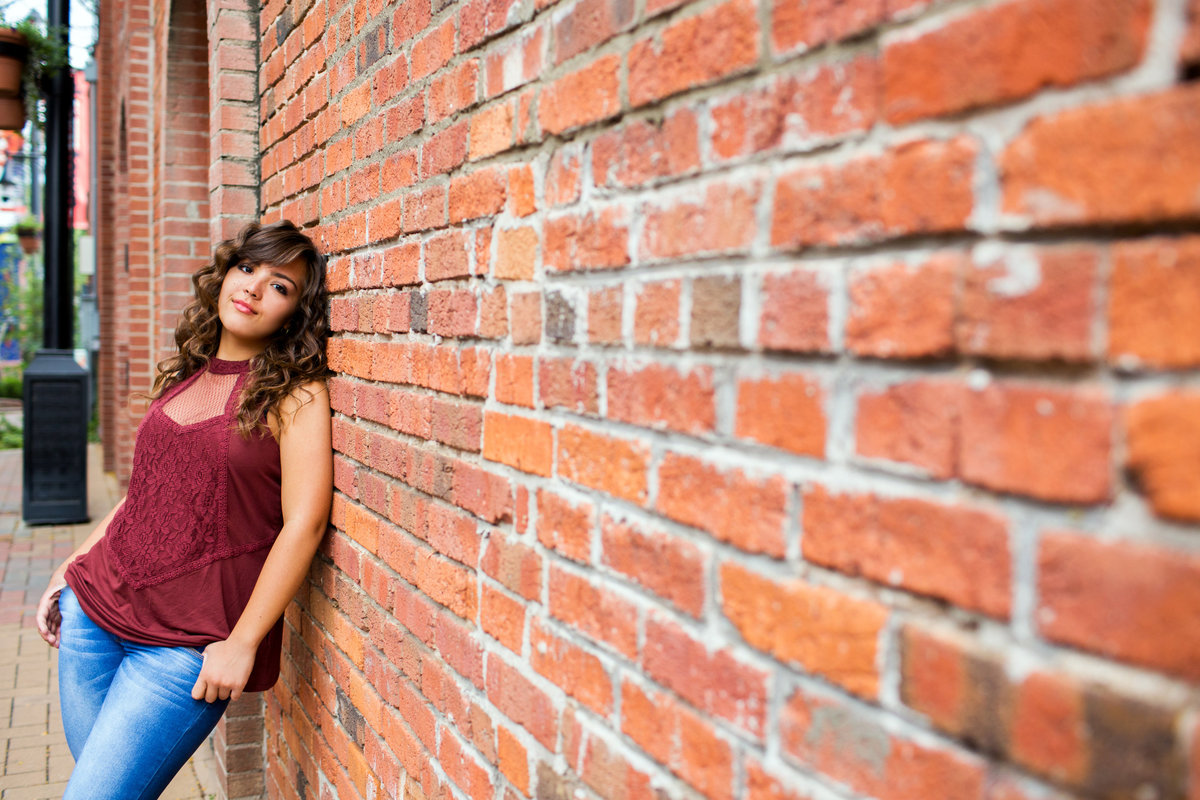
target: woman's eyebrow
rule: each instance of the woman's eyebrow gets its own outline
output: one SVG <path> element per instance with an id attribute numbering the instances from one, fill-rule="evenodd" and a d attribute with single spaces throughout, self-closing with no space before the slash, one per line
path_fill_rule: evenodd
<path id="1" fill-rule="evenodd" d="M 298 288 L 298 284 L 292 278 L 285 274 L 280 272 L 272 271 L 270 274 L 274 277 L 284 280 L 292 284 L 293 287 Z"/>

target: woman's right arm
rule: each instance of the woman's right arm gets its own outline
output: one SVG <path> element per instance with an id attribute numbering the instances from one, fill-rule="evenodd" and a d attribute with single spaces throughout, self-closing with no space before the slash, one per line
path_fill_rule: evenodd
<path id="1" fill-rule="evenodd" d="M 47 587 L 39 601 L 37 609 L 37 625 L 41 638 L 53 647 L 59 647 L 59 629 L 61 618 L 58 608 L 58 596 L 66 585 L 65 573 L 72 562 L 87 553 L 106 533 L 109 525 L 125 501 L 123 497 L 80 546 L 52 573 Z"/>

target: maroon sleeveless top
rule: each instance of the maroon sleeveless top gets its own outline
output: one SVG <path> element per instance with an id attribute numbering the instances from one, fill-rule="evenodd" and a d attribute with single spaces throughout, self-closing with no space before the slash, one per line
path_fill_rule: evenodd
<path id="1" fill-rule="evenodd" d="M 250 363 L 211 359 L 208 365 L 154 400 L 138 429 L 127 499 L 95 546 L 67 569 L 66 579 L 86 613 L 102 628 L 129 641 L 158 646 L 187 646 L 197 648 L 228 637 L 248 601 L 271 545 L 282 527 L 280 454 L 277 441 L 267 431 L 257 430 L 246 440 L 236 430 L 236 407 Z M 260 645 L 246 691 L 261 691 L 271 687 L 278 677 L 282 623 L 278 620 Z"/>

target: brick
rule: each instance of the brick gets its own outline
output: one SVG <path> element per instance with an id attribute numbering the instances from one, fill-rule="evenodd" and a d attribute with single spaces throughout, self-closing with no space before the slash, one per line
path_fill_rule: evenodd
<path id="1" fill-rule="evenodd" d="M 506 778 L 521 792 L 527 793 L 529 785 L 528 756 L 527 752 L 518 739 L 504 726 L 497 726 L 497 745 L 499 768 Z"/>
<path id="2" fill-rule="evenodd" d="M 894 736 L 859 710 L 842 701 L 798 689 L 791 694 L 783 708 L 780 726 L 785 756 L 804 768 L 818 772 L 850 787 L 854 792 L 886 800 L 905 800 L 918 797 L 981 798 L 984 789 L 985 767 L 981 759 L 949 749 L 930 747 Z M 846 741 L 856 742 L 854 747 L 846 747 Z"/>
<path id="3" fill-rule="evenodd" d="M 1187 13 L 1187 27 L 1180 54 L 1181 60 L 1184 64 L 1193 65 L 1200 61 L 1200 0 L 1190 0 Z"/>
<path id="4" fill-rule="evenodd" d="M 434 78 L 429 87 L 429 122 L 434 123 L 459 112 L 475 104 L 478 95 L 479 65 L 478 59 L 471 59 L 462 62 Z M 475 118 L 479 115 L 472 115 L 472 129 Z"/>
<path id="5" fill-rule="evenodd" d="M 759 58 L 759 32 L 755 4 L 752 0 L 731 0 L 702 13 L 676 21 L 656 35 L 635 42 L 629 52 L 629 102 L 635 107 L 659 100 L 679 92 L 710 83 L 753 66 Z"/>
<path id="6" fill-rule="evenodd" d="M 487 697 L 503 713 L 526 730 L 545 747 L 554 748 L 559 726 L 558 714 L 548 696 L 522 675 L 520 671 L 494 655 L 489 654 L 487 668 Z"/>
<path id="7" fill-rule="evenodd" d="M 856 454 L 868 458 L 885 460 L 914 466 L 935 479 L 945 480 L 956 474 L 961 412 L 964 387 L 952 381 L 919 380 L 894 385 L 877 392 L 864 392 L 859 396 L 855 421 Z"/>
<path id="8" fill-rule="evenodd" d="M 984 390 L 968 392 L 964 400 L 959 455 L 960 475 L 964 481 L 998 491 L 1012 492 L 1054 502 L 1077 503 L 1100 503 L 1111 496 L 1111 440 L 1114 412 L 1105 394 L 1090 388 L 1060 389 L 994 383 Z"/>
<path id="9" fill-rule="evenodd" d="M 477 298 L 471 290 L 451 290 L 427 292 L 428 332 L 446 336 L 469 336 L 475 334 L 478 309 Z"/>
<path id="10" fill-rule="evenodd" d="M 513 292 L 511 296 L 510 305 L 511 335 L 513 345 L 535 344 L 541 340 L 542 321 L 541 308 L 541 295 L 537 292 L 527 292 L 519 293 Z"/>
<path id="11" fill-rule="evenodd" d="M 1042 227 L 1062 225 L 1140 223 L 1193 219 L 1200 215 L 1200 115 L 1195 113 L 1200 100 L 1200 87 L 1189 85 L 1159 93 L 1073 109 L 1034 120 L 1008 147 L 999 159 L 1003 189 L 1003 210 L 1015 224 Z"/>
<path id="12" fill-rule="evenodd" d="M 495 399 L 500 402 L 533 408 L 534 389 L 533 384 L 533 357 L 524 355 L 498 355 L 495 364 Z"/>
<path id="13" fill-rule="evenodd" d="M 1122 694 L 1105 685 L 1084 682 L 1068 674 L 1034 666 L 1017 673 L 1007 670 L 1002 652 L 984 647 L 960 633 L 907 626 L 901 632 L 901 697 L 904 703 L 929 717 L 937 729 L 970 743 L 978 749 L 1087 796 L 1128 797 L 1140 790 L 1153 791 L 1159 796 L 1179 796 L 1175 712 L 1164 706 Z M 1009 797 L 1007 791 L 990 796 Z"/>
<path id="14" fill-rule="evenodd" d="M 1038 553 L 1038 589 L 1039 607 L 1036 617 L 1040 633 L 1050 639 L 1192 680 L 1200 674 L 1196 632 L 1200 600 L 1200 559 L 1143 544 L 1098 541 L 1089 536 L 1067 532 L 1044 533 Z"/>
<path id="15" fill-rule="evenodd" d="M 566 60 L 608 40 L 617 33 L 627 29 L 635 18 L 635 4 L 630 0 L 582 0 L 573 6 L 564 14 L 555 19 L 553 39 L 555 43 L 554 63 L 559 64 Z"/>
<path id="16" fill-rule="evenodd" d="M 591 560 L 592 537 L 596 516 L 595 506 L 588 502 L 573 502 L 562 496 L 546 490 L 539 490 L 537 494 L 538 521 L 537 534 L 539 542 L 544 546 L 578 562 L 587 563 Z"/>
<path id="17" fill-rule="evenodd" d="M 525 607 L 518 601 L 512 599 L 502 592 L 485 584 L 482 591 L 480 617 L 482 630 L 494 638 L 510 650 L 519 655 L 522 651 L 522 643 L 524 638 L 525 616 Z"/>
<path id="18" fill-rule="evenodd" d="M 569 696 L 575 698 L 598 714 L 607 717 L 611 712 L 613 704 L 613 691 L 612 678 L 598 657 L 554 634 L 547 625 L 536 619 L 532 622 L 530 642 L 531 646 L 530 665 L 534 670 L 562 688 Z"/>
<path id="19" fill-rule="evenodd" d="M 588 341 L 595 344 L 617 344 L 622 340 L 623 312 L 623 303 L 624 291 L 621 285 L 591 290 L 588 295 Z"/>
<path id="20" fill-rule="evenodd" d="M 481 562 L 483 572 L 498 581 L 512 591 L 529 600 L 540 598 L 542 583 L 542 557 L 534 550 L 516 539 L 494 531 L 487 539 Z"/>
<path id="21" fill-rule="evenodd" d="M 768 274 L 763 278 L 761 319 L 758 334 L 759 342 L 765 349 L 804 352 L 825 352 L 829 350 L 829 292 L 824 278 L 820 273 L 803 269 L 796 269 L 789 272 Z"/>
<path id="22" fill-rule="evenodd" d="M 1007 521 L 1000 515 L 963 506 L 941 504 L 913 498 L 885 498 L 867 494 L 835 493 L 817 485 L 804 493 L 802 551 L 806 559 L 840 571 L 945 600 L 963 608 L 1006 619 L 1011 609 L 1012 562 Z"/>
<path id="23" fill-rule="evenodd" d="M 759 190 L 757 182 L 738 184 L 713 183 L 704 188 L 703 196 L 692 200 L 699 192 L 694 188 L 676 202 L 669 204 L 654 200 L 642 205 L 639 213 L 645 220 L 638 253 L 644 260 L 677 258 L 683 256 L 745 252 L 756 235 L 755 207 Z"/>
<path id="24" fill-rule="evenodd" d="M 545 191 L 546 202 L 553 206 L 569 205 L 579 199 L 581 188 L 580 172 L 582 157 L 579 149 L 568 145 L 554 151 L 547 167 Z"/>
<path id="25" fill-rule="evenodd" d="M 920 358 L 944 355 L 952 349 L 956 308 L 956 286 L 958 275 L 965 267 L 965 259 L 954 253 L 940 253 L 920 264 L 913 265 L 898 263 L 852 273 L 849 289 L 851 308 L 846 327 L 846 348 L 859 355 L 886 358 Z"/>
<path id="26" fill-rule="evenodd" d="M 452 231 L 445 234 L 432 237 L 426 240 L 424 248 L 425 272 L 425 279 L 432 282 L 452 278 L 466 277 L 471 274 L 469 241 L 464 231 Z"/>
<path id="27" fill-rule="evenodd" d="M 701 711 L 727 720 L 756 739 L 762 740 L 766 728 L 767 673 L 737 658 L 726 648 L 711 653 L 703 643 L 691 637 L 680 627 L 661 617 L 651 616 L 647 621 L 642 663 L 647 675 L 686 700 Z"/>
<path id="28" fill-rule="evenodd" d="M 539 25 L 530 30 L 526 28 L 518 35 L 503 42 L 489 52 L 486 61 L 487 82 L 486 87 L 488 96 L 494 96 L 520 87 L 537 78 L 543 71 L 543 44 L 545 37 L 545 26 Z"/>
<path id="29" fill-rule="evenodd" d="M 454 124 L 425 138 L 422 147 L 422 177 L 428 177 L 446 173 L 463 164 L 467 158 L 468 123 L 463 121 Z"/>
<path id="30" fill-rule="evenodd" d="M 607 646 L 630 659 L 635 658 L 638 650 L 638 610 L 635 605 L 602 587 L 598 587 L 585 578 L 552 566 L 549 575 L 549 610 L 553 617 L 597 642 Z"/>
<path id="31" fill-rule="evenodd" d="M 1145 49 L 1151 4 L 1145 0 L 1108 0 L 1100 4 L 1083 0 L 1017 0 L 961 16 L 921 36 L 889 42 L 883 52 L 884 105 L 888 122 L 897 125 L 926 117 L 952 114 L 979 107 L 1011 102 L 1046 88 L 1065 88 L 1125 71 L 1140 63 Z M 944 67 L 949 63 L 956 65 L 952 71 Z"/>
<path id="32" fill-rule="evenodd" d="M 507 464 L 523 471 L 545 476 L 550 475 L 554 455 L 553 434 L 550 426 L 546 423 L 531 419 L 492 412 L 485 412 L 484 417 L 483 444 L 483 455 L 486 459 Z"/>
<path id="33" fill-rule="evenodd" d="M 737 349 L 740 343 L 741 279 L 736 277 L 713 276 L 697 278 L 692 282 L 692 305 L 689 332 L 692 347 L 699 349 Z"/>
<path id="34" fill-rule="evenodd" d="M 706 595 L 705 582 L 707 559 L 700 549 L 685 539 L 657 530 L 647 530 L 631 521 L 617 519 L 605 513 L 601 521 L 602 560 L 605 565 L 634 581 L 693 617 L 699 617 L 703 609 Z"/>
<path id="35" fill-rule="evenodd" d="M 838 140 L 851 134 L 869 129 L 876 121 L 878 105 L 878 62 L 872 57 L 862 57 L 851 61 L 817 65 L 797 75 L 781 75 L 766 85 L 750 90 L 742 90 L 728 98 L 717 101 L 712 106 L 712 152 L 720 160 L 738 159 L 787 147 L 812 146 Z"/>
<path id="36" fill-rule="evenodd" d="M 780 476 L 758 478 L 738 469 L 724 470 L 695 458 L 668 452 L 659 464 L 657 510 L 669 518 L 705 531 L 721 541 L 730 543 L 748 552 L 763 553 L 778 557 L 784 556 L 784 528 L 787 512 L 787 486 Z"/>
<path id="37" fill-rule="evenodd" d="M 537 228 L 532 227 L 523 227 L 512 229 L 502 229 L 497 232 L 497 254 L 493 272 L 494 277 L 504 280 L 532 280 L 535 274 L 539 240 Z"/>
<path id="38" fill-rule="evenodd" d="M 830 588 L 815 586 L 796 580 L 780 583 L 752 572 L 734 563 L 725 563 L 720 570 L 720 585 L 723 611 L 749 645 L 824 678 L 860 696 L 874 699 L 879 686 L 878 659 L 879 636 L 888 618 L 888 610 L 880 604 L 852 597 Z"/>
<path id="39" fill-rule="evenodd" d="M 680 332 L 679 322 L 680 318 L 681 284 L 680 280 L 666 280 L 643 285 L 635 296 L 634 313 L 634 340 L 638 344 L 662 347 L 671 347 L 677 342 Z"/>
<path id="40" fill-rule="evenodd" d="M 533 170 L 529 164 L 509 168 L 508 174 L 508 211 L 518 217 L 525 217 L 537 211 L 537 203 Z"/>
<path id="41" fill-rule="evenodd" d="M 692 434 L 700 434 L 712 431 L 715 424 L 715 393 L 712 370 L 708 367 L 699 367 L 687 373 L 659 365 L 652 365 L 642 368 L 614 366 L 609 369 L 607 377 L 608 417 L 650 429 L 671 430 Z"/>
<path id="42" fill-rule="evenodd" d="M 505 174 L 500 169 L 479 169 L 469 174 L 457 176 L 450 182 L 449 197 L 449 207 L 450 221 L 456 223 L 471 219 L 496 215 L 503 209 L 506 201 L 507 182 Z"/>
<path id="43" fill-rule="evenodd" d="M 614 55 L 600 58 L 591 64 L 556 80 L 542 90 L 539 103 L 539 120 L 544 131 L 556 134 L 610 117 L 620 111 L 619 84 L 618 72 L 620 65 L 620 58 Z"/>
<path id="44" fill-rule="evenodd" d="M 825 394 L 819 382 L 800 374 L 786 374 L 778 377 L 739 381 L 738 387 L 734 436 L 756 440 L 773 447 L 816 458 L 824 458 L 828 422 L 824 411 Z"/>
<path id="45" fill-rule="evenodd" d="M 514 126 L 514 105 L 510 102 L 501 102 L 471 116 L 469 138 L 469 159 L 473 161 L 503 152 L 515 143 Z"/>
<path id="46" fill-rule="evenodd" d="M 1109 333 L 1108 355 L 1120 365 L 1133 364 L 1172 369 L 1200 366 L 1200 237 L 1189 236 L 1176 238 L 1157 238 L 1119 243 L 1113 247 L 1113 260 L 1108 311 Z"/>
<path id="47" fill-rule="evenodd" d="M 602 133 L 591 143 L 593 179 L 597 186 L 641 186 L 656 179 L 682 175 L 696 171 L 700 166 L 698 121 L 693 110 L 684 108 L 676 111 L 668 116 L 658 125 L 642 120 L 634 120 L 620 128 Z"/>
<path id="48" fill-rule="evenodd" d="M 617 268 L 629 264 L 629 213 L 624 207 L 611 206 L 591 209 L 584 213 L 560 216 L 545 221 L 545 263 L 547 268 L 562 271 Z"/>
<path id="49" fill-rule="evenodd" d="M 454 54 L 455 46 L 455 27 L 453 19 L 449 19 L 413 44 L 410 58 L 413 82 L 435 72 L 447 63 Z"/>
<path id="50" fill-rule="evenodd" d="M 557 344 L 570 344 L 574 342 L 576 329 L 576 320 L 577 316 L 574 297 L 564 292 L 558 291 L 546 292 L 544 305 L 545 309 L 544 316 L 546 338 Z"/>
<path id="51" fill-rule="evenodd" d="M 648 447 L 643 443 L 612 438 L 574 425 L 566 425 L 560 431 L 558 437 L 558 476 L 578 484 L 600 490 L 617 497 L 641 504 L 645 501 L 647 494 L 647 477 L 650 453 Z"/>
<path id="52" fill-rule="evenodd" d="M 1194 468 L 1200 449 L 1200 394 L 1188 391 L 1174 391 L 1140 400 L 1129 407 L 1125 414 L 1125 426 L 1127 430 L 1127 465 L 1140 491 L 1145 494 L 1154 512 L 1160 516 L 1185 521 L 1200 521 L 1200 493 Z"/>
<path id="53" fill-rule="evenodd" d="M 883 0 L 785 0 L 773 0 L 771 19 L 771 39 L 774 52 L 782 53 L 813 48 L 821 44 L 855 36 L 885 20 L 887 3 Z"/>
<path id="54" fill-rule="evenodd" d="M 972 269 L 967 270 L 962 292 L 961 309 L 955 332 L 959 350 L 966 353 L 1004 359 L 1087 361 L 1093 356 L 1092 329 L 1095 312 L 1095 286 L 1099 269 L 1099 254 L 1095 249 L 1082 247 L 1043 248 L 1017 247 L 998 250 L 982 246 L 975 249 Z"/>
<path id="55" fill-rule="evenodd" d="M 599 409 L 597 368 L 592 363 L 544 357 L 539 359 L 538 368 L 539 400 L 547 408 L 561 408 L 578 413 L 597 414 Z"/>

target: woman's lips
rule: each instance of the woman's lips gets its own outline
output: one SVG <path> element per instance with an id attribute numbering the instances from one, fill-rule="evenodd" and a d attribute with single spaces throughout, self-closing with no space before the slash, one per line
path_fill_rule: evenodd
<path id="1" fill-rule="evenodd" d="M 247 314 L 253 314 L 254 312 L 253 308 L 241 300 L 233 299 L 232 304 L 241 312 Z"/>

